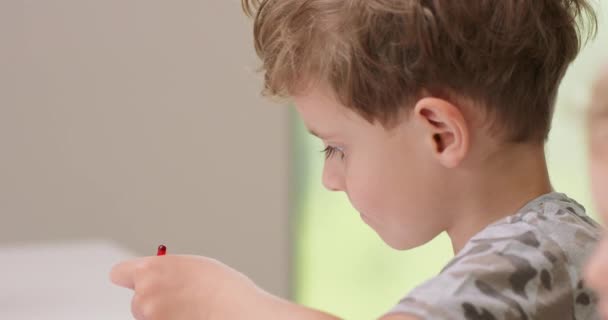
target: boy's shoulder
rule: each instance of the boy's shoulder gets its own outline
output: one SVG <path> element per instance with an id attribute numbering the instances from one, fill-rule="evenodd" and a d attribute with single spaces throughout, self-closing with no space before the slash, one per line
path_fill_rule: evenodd
<path id="1" fill-rule="evenodd" d="M 595 310 L 596 299 L 583 283 L 581 276 L 583 265 L 591 253 L 600 236 L 600 227 L 586 215 L 583 207 L 575 201 L 562 194 L 552 193 L 532 201 L 518 212 L 487 227 L 471 239 L 463 249 L 443 270 L 440 274 L 414 290 L 391 311 L 409 313 L 424 319 L 593 319 L 597 316 Z"/>
<path id="2" fill-rule="evenodd" d="M 579 268 L 583 264 L 601 236 L 601 227 L 591 218 L 586 213 L 584 207 L 574 200 L 561 193 L 551 193 L 542 196 L 530 202 L 516 213 L 490 225 L 473 237 L 469 241 L 460 254 L 443 269 L 446 271 L 460 260 L 469 260 L 483 253 L 498 255 L 515 255 L 525 260 L 533 258 L 526 256 L 540 254 L 550 262 L 554 263 L 558 261 L 567 264 L 572 268 Z"/>

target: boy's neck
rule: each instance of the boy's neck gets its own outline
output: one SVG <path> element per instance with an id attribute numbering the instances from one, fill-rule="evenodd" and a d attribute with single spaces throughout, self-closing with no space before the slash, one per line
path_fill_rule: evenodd
<path id="1" fill-rule="evenodd" d="M 490 224 L 508 216 L 515 214 L 529 202 L 545 194 L 552 192 L 543 146 L 523 145 L 516 145 L 496 153 L 484 160 L 482 165 L 474 170 L 465 170 L 459 180 L 464 183 L 454 197 L 452 204 L 457 204 L 452 208 L 460 208 L 454 213 L 452 222 L 446 231 L 451 239 L 454 252 L 456 255 L 472 237 Z"/>

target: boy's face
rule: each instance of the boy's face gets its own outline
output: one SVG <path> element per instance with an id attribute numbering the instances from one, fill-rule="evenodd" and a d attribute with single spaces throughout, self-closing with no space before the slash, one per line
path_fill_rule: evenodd
<path id="1" fill-rule="evenodd" d="M 388 130 L 378 123 L 371 124 L 356 113 L 339 104 L 329 93 L 321 88 L 313 88 L 304 94 L 293 97 L 298 112 L 309 130 L 323 141 L 327 149 L 322 181 L 328 190 L 345 192 L 354 208 L 360 213 L 362 219 L 379 234 L 386 243 L 397 249 L 408 249 L 425 243 L 444 230 L 448 222 L 444 216 L 437 216 L 440 206 L 437 199 L 441 199 L 442 185 L 438 166 L 428 151 L 429 143 L 420 138 L 421 131 L 413 121 L 403 119 L 394 129 Z"/>
<path id="2" fill-rule="evenodd" d="M 608 99 L 608 70 L 606 70 L 603 80 L 599 82 L 592 100 L 593 102 L 590 119 L 591 125 L 591 164 L 592 188 L 597 207 L 604 223 L 608 223 Z M 586 276 L 588 282 L 597 292 L 600 298 L 600 307 L 604 319 L 608 319 L 608 239 L 605 235 L 594 255 L 588 267 Z"/>

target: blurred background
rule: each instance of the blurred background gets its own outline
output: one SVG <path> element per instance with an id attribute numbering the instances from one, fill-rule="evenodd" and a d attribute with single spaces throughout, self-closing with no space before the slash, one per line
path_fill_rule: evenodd
<path id="1" fill-rule="evenodd" d="M 289 226 L 289 110 L 260 98 L 261 76 L 255 72 L 258 64 L 252 45 L 251 22 L 242 15 L 239 0 L 158 1 L 154 0 L 63 0 L 41 1 L 1 0 L 0 9 L 0 267 L 0 319 L 71 319 L 72 309 L 85 303 L 94 309 L 76 318 L 130 319 L 128 292 L 110 287 L 107 276 L 112 265 L 126 256 L 155 254 L 157 245 L 165 242 L 170 253 L 190 253 L 216 257 L 251 276 L 270 291 L 289 296 L 291 244 Z M 46 316 L 31 316 L 35 310 Z M 96 288 L 107 285 L 107 292 Z"/>
<path id="2" fill-rule="evenodd" d="M 416 285 L 438 272 L 452 254 L 445 235 L 421 248 L 402 253 L 389 248 L 358 217 L 343 195 L 329 193 L 321 188 L 322 144 L 309 136 L 289 106 L 276 105 L 260 97 L 261 75 L 255 72 L 259 64 L 253 50 L 251 23 L 241 12 L 239 0 L 160 1 L 156 0 L 59 0 L 45 1 L 1 0 L 0 5 L 0 218 L 0 319 L 130 319 L 128 291 L 112 287 L 107 280 L 110 266 L 124 258 L 153 254 L 158 243 L 167 244 L 169 252 L 214 256 L 248 275 L 268 291 L 352 319 L 370 319 L 386 311 Z M 593 211 L 589 197 L 583 108 L 588 98 L 590 84 L 601 62 L 608 58 L 608 9 L 602 0 L 598 39 L 589 44 L 569 72 L 562 87 L 548 151 L 552 178 L 556 189 L 569 194 Z"/>

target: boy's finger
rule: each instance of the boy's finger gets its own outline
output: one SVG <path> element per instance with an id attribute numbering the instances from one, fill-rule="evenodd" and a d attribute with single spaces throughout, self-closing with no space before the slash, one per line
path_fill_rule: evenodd
<path id="1" fill-rule="evenodd" d="M 135 281 L 135 276 L 137 268 L 143 263 L 143 258 L 138 258 L 136 259 L 129 260 L 119 263 L 113 267 L 110 273 L 110 278 L 113 283 L 119 286 L 131 289 L 134 289 Z"/>

